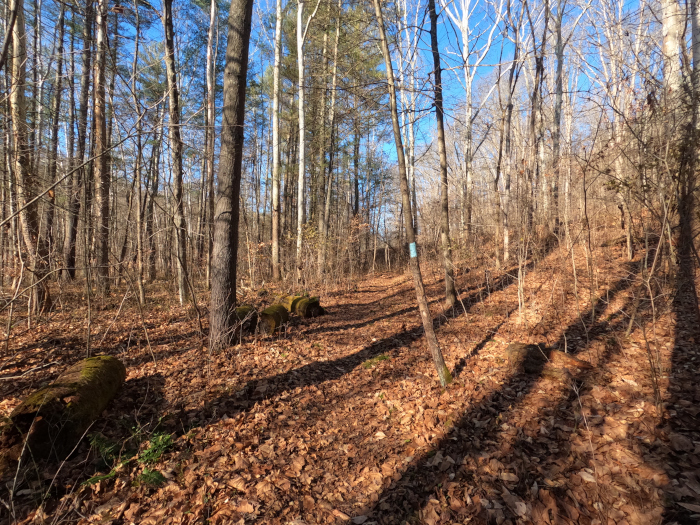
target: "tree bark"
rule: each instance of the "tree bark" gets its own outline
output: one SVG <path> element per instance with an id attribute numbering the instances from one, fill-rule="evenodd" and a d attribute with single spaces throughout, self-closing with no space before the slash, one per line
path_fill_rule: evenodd
<path id="1" fill-rule="evenodd" d="M 298 0 L 296 33 L 297 43 L 298 91 L 298 115 L 299 129 L 298 152 L 297 209 L 297 228 L 296 251 L 296 278 L 298 282 L 301 278 L 302 262 L 302 248 L 303 228 L 305 217 L 305 201 L 304 197 L 305 191 L 305 99 L 304 95 L 305 81 L 304 47 L 303 9 L 305 4 L 304 0 Z"/>
<path id="2" fill-rule="evenodd" d="M 281 41 L 282 9 L 281 0 L 276 0 L 275 46 L 274 53 L 273 88 L 272 128 L 273 136 L 272 140 L 273 144 L 272 193 L 272 267 L 272 274 L 273 280 L 277 281 L 281 280 L 280 261 L 280 145 L 279 120 L 280 86 Z"/>
<path id="3" fill-rule="evenodd" d="M 418 305 L 429 349 L 442 386 L 446 386 L 452 381 L 452 377 L 445 363 L 434 332 L 432 319 L 426 297 L 418 258 L 415 231 L 411 220 L 412 214 L 411 202 L 407 178 L 406 165 L 399 122 L 396 97 L 396 91 L 392 64 L 386 36 L 380 0 L 373 0 L 378 26 L 381 46 L 384 57 L 389 95 L 393 130 L 397 153 L 399 177 L 404 213 L 404 221 L 407 237 L 409 243 L 410 265 L 416 291 Z"/>
<path id="4" fill-rule="evenodd" d="M 97 273 L 97 285 L 101 293 L 106 294 L 109 290 L 109 240 L 110 178 L 107 159 L 108 142 L 106 124 L 106 93 L 105 78 L 107 43 L 107 24 L 108 0 L 99 0 L 97 14 L 96 57 L 94 79 L 94 154 L 95 158 L 94 167 L 96 213 L 95 240 Z"/>
<path id="5" fill-rule="evenodd" d="M 443 260 L 445 275 L 445 300 L 447 308 L 452 308 L 457 300 L 454 279 L 454 272 L 452 259 L 450 233 L 447 164 L 447 158 L 445 141 L 441 65 L 437 34 L 437 15 L 435 7 L 435 0 L 429 0 L 428 5 L 431 24 L 430 30 L 432 51 L 434 67 L 434 77 L 435 107 L 437 127 L 437 134 L 440 169 L 441 191 L 441 238 L 443 254 Z"/>
<path id="6" fill-rule="evenodd" d="M 14 140 L 14 165 L 18 208 L 22 210 L 19 215 L 21 231 L 30 265 L 29 270 L 32 275 L 32 289 L 30 299 L 30 312 L 39 313 L 47 307 L 50 302 L 49 290 L 45 279 L 48 267 L 48 253 L 45 240 L 40 236 L 38 214 L 38 202 L 30 203 L 37 193 L 37 184 L 36 175 L 31 170 L 31 152 L 29 146 L 29 132 L 27 122 L 25 93 L 26 85 L 26 70 L 27 52 L 23 0 L 13 0 L 11 9 L 18 11 L 12 34 L 12 52 L 10 74 L 10 101 Z"/>
<path id="7" fill-rule="evenodd" d="M 222 118 L 221 149 L 218 176 L 217 198 L 214 221 L 214 240 L 212 258 L 212 285 L 210 315 L 210 351 L 217 351 L 229 345 L 233 339 L 236 320 L 235 312 L 236 296 L 236 278 L 238 243 L 239 201 L 243 149 L 246 85 L 253 0 L 233 0 L 230 5 L 225 69 L 224 74 L 224 104 Z"/>
<path id="8" fill-rule="evenodd" d="M 681 81 L 680 70 L 680 50 L 682 30 L 680 8 L 677 0 L 661 0 L 662 26 L 663 41 L 662 42 L 662 49 L 664 65 L 663 71 L 664 77 L 665 96 L 672 99 L 679 96 L 680 85 Z"/>
<path id="9" fill-rule="evenodd" d="M 210 20 L 207 45 L 206 81 L 207 87 L 207 107 L 206 114 L 207 126 L 206 131 L 208 200 L 207 211 L 207 283 L 211 288 L 211 265 L 213 234 L 214 190 L 215 130 L 215 122 L 216 118 L 215 109 L 216 88 L 215 69 L 215 51 L 214 47 L 215 35 L 218 39 L 217 23 L 218 17 L 217 0 L 210 0 Z"/>
<path id="10" fill-rule="evenodd" d="M 51 138 L 47 170 L 49 184 L 53 185 L 56 179 L 57 169 L 57 160 L 59 136 L 60 113 L 62 96 L 62 86 L 63 68 L 65 7 L 62 3 L 57 24 L 59 29 L 58 36 L 56 74 L 56 79 L 54 85 L 54 95 L 52 111 L 51 134 Z M 53 242 L 53 225 L 55 214 L 55 191 L 51 190 L 48 194 L 48 200 L 46 214 L 46 236 L 48 243 L 48 249 L 51 253 Z"/>
<path id="11" fill-rule="evenodd" d="M 94 13 L 92 2 L 87 2 L 85 9 L 85 18 L 83 22 L 83 47 L 81 61 L 82 68 L 80 86 L 79 110 L 77 126 L 77 141 L 76 164 L 83 164 L 88 144 L 87 128 L 90 88 L 90 74 L 92 67 L 92 29 Z M 61 275 L 66 282 L 75 278 L 76 246 L 83 184 L 86 179 L 86 167 L 82 166 L 71 178 L 70 191 L 68 202 L 68 216 L 66 224 L 63 254 L 63 265 L 66 270 Z"/>
<path id="12" fill-rule="evenodd" d="M 188 297 L 187 278 L 187 238 L 183 200 L 183 167 L 182 163 L 183 147 L 180 130 L 180 116 L 179 93 L 175 62 L 175 53 L 173 19 L 172 12 L 172 0 L 164 0 L 164 7 L 163 22 L 165 33 L 165 58 L 167 73 L 167 81 L 169 96 L 169 132 L 172 157 L 172 168 L 174 208 L 174 222 L 176 242 L 179 302 L 182 306 Z"/>
<path id="13" fill-rule="evenodd" d="M 325 192 L 323 213 L 319 219 L 320 222 L 319 227 L 321 238 L 318 259 L 319 273 L 324 273 L 326 269 L 328 235 L 329 227 L 331 199 L 333 182 L 333 168 L 335 148 L 335 118 L 336 102 L 338 50 L 340 31 L 340 19 L 342 11 L 342 0 L 338 0 L 334 48 L 332 77 L 331 94 L 331 99 L 329 111 L 329 116 L 330 138 L 329 142 L 327 174 L 325 177 Z"/>
<path id="14" fill-rule="evenodd" d="M 145 292 L 143 284 L 144 276 L 144 265 L 145 261 L 143 215 L 143 187 L 142 172 L 143 158 L 142 119 L 144 114 L 139 100 L 137 88 L 138 64 L 140 40 L 140 18 L 138 1 L 134 0 L 135 28 L 134 46 L 132 68 L 132 102 L 137 113 L 136 128 L 136 156 L 134 169 L 137 200 L 136 235 L 137 249 L 137 284 L 140 304 L 145 306 Z"/>

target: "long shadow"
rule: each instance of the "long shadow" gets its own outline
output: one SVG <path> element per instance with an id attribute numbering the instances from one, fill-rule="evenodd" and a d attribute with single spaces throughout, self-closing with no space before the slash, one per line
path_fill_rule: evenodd
<path id="1" fill-rule="evenodd" d="M 697 472 L 698 461 L 696 444 L 700 439 L 700 424 L 696 408 L 700 402 L 700 383 L 698 379 L 697 349 L 700 342 L 700 316 L 695 279 L 696 273 L 692 250 L 692 220 L 681 206 L 681 237 L 678 256 L 679 265 L 672 306 L 676 327 L 669 374 L 669 394 L 663 429 L 668 430 L 671 446 L 666 453 L 666 471 L 670 480 L 675 480 L 678 484 L 671 482 L 664 488 L 667 496 L 663 520 L 668 523 L 676 522 L 681 525 L 698 523 L 698 512 L 683 506 L 689 504 L 698 508 L 700 497 L 697 492 L 689 488 L 700 482 Z"/>
<path id="2" fill-rule="evenodd" d="M 376 499 L 382 503 L 364 510 L 364 514 L 383 525 L 415 521 L 423 507 L 436 497 L 436 489 L 440 487 L 463 486 L 474 481 L 472 468 L 478 465 L 486 441 L 500 448 L 504 443 L 496 443 L 501 424 L 538 382 L 544 370 L 544 361 L 532 360 L 527 371 L 518 369 L 503 385 L 461 416 L 450 433 L 442 437 L 431 448 L 412 460 L 407 469 L 402 472 L 400 480 L 390 483 Z M 587 338 L 581 337 L 585 344 L 575 346 L 569 345 L 572 355 L 580 352 L 585 346 L 606 336 L 611 330 L 619 328 L 625 320 L 620 313 L 601 320 L 599 311 L 588 311 L 587 316 L 596 320 L 587 328 Z M 634 281 L 624 278 L 617 281 L 609 292 L 609 297 L 613 298 L 630 287 Z M 497 513 L 486 504 L 481 506 L 479 513 L 480 522 L 497 522 Z M 580 321 L 576 320 L 564 330 L 556 345 L 563 346 L 565 334 L 568 336 L 582 332 Z M 519 495 L 528 501 L 531 487 L 519 481 L 517 486 L 511 487 L 510 493 Z M 428 459 L 438 455 L 451 459 L 430 467 L 426 465 Z M 505 485 L 495 479 L 492 488 L 494 493 L 501 495 Z M 443 509 L 449 515 L 442 522 L 458 517 Z M 601 364 L 610 356 L 605 354 L 601 356 Z M 475 421 L 485 423 L 475 430 Z M 516 456 L 524 454 L 525 450 L 517 450 Z M 520 471 L 520 478 L 524 481 L 526 476 Z M 511 517 L 518 518 L 514 511 Z"/>

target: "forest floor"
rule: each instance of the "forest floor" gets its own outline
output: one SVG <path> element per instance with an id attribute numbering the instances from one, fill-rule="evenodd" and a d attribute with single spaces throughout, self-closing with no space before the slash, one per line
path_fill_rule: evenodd
<path id="1" fill-rule="evenodd" d="M 562 247 L 529 262 L 525 276 L 523 316 L 519 313 L 517 267 L 500 271 L 474 268 L 457 276 L 461 302 L 455 310 L 442 312 L 443 280 L 438 266 L 424 265 L 424 274 L 439 341 L 455 380 L 447 389 L 440 387 L 423 337 L 410 273 L 387 273 L 358 280 L 355 290 L 330 292 L 320 297 L 329 315 L 308 321 L 294 318 L 285 334 L 272 338 L 248 337 L 225 353 L 209 355 L 193 311 L 173 305 L 172 293 L 152 289 L 143 318 L 131 299 L 116 295 L 92 305 L 93 352 L 117 355 L 127 366 L 127 382 L 73 456 L 60 465 L 41 470 L 42 482 L 9 481 L 13 490 L 3 493 L 0 519 L 25 523 L 164 523 L 423 524 L 456 523 L 614 524 L 697 523 L 700 515 L 700 382 L 697 375 L 700 335 L 694 287 L 687 282 L 674 294 L 670 283 L 660 283 L 654 304 L 641 300 L 630 336 L 625 335 L 641 281 L 642 260 L 626 262 L 621 247 L 596 248 L 592 287 L 582 249 L 573 257 Z M 65 291 L 63 307 L 30 332 L 16 327 L 0 376 L 0 414 L 7 415 L 27 393 L 56 377 L 69 364 L 84 356 L 86 302 Z M 510 368 L 504 350 L 513 341 L 547 344 L 594 364 L 592 370 L 571 370 L 563 381 Z M 575 282 L 571 260 L 578 269 Z"/>

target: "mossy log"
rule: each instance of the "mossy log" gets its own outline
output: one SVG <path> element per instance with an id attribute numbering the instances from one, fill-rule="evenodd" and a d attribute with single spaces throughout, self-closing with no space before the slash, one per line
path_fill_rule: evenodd
<path id="1" fill-rule="evenodd" d="M 236 308 L 235 311 L 237 319 L 241 324 L 241 328 L 246 332 L 253 332 L 257 326 L 258 320 L 258 315 L 256 311 L 252 306 L 248 305 L 243 305 Z"/>
<path id="2" fill-rule="evenodd" d="M 518 370 L 530 374 L 539 374 L 554 379 L 565 379 L 569 373 L 592 368 L 590 363 L 576 358 L 569 354 L 540 345 L 520 343 L 511 343 L 505 350 L 509 364 L 513 370 Z"/>
<path id="3" fill-rule="evenodd" d="M 0 438 L 0 475 L 3 467 L 19 459 L 25 439 L 27 452 L 34 459 L 62 460 L 74 447 L 115 396 L 126 377 L 126 369 L 120 360 L 110 356 L 98 356 L 82 360 L 72 366 L 59 376 L 54 383 L 31 394 L 17 407 L 3 423 Z"/>
<path id="4" fill-rule="evenodd" d="M 279 304 L 283 305 L 286 308 L 288 312 L 292 313 L 296 313 L 296 307 L 299 302 L 305 298 L 304 296 L 300 295 L 288 295 L 281 298 Z"/>
<path id="5" fill-rule="evenodd" d="M 289 314 L 286 308 L 280 304 L 276 304 L 268 307 L 260 313 L 258 325 L 258 329 L 261 333 L 270 335 L 277 331 L 285 324 L 289 323 Z"/>
<path id="6" fill-rule="evenodd" d="M 325 310 L 320 305 L 319 297 L 305 297 L 296 303 L 295 313 L 304 318 L 308 318 L 317 317 L 324 314 Z"/>

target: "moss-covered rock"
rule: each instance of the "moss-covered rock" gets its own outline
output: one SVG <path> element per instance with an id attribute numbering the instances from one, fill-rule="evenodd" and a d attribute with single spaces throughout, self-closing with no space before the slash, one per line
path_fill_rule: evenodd
<path id="1" fill-rule="evenodd" d="M 258 328 L 261 333 L 270 335 L 277 331 L 285 324 L 289 323 L 289 314 L 286 308 L 280 304 L 276 304 L 270 306 L 261 312 L 259 321 Z"/>
<path id="2" fill-rule="evenodd" d="M 10 414 L 10 419 L 2 424 L 2 437 L 0 437 L 0 453 L 7 461 L 17 460 L 25 438 L 27 442 L 27 451 L 35 459 L 61 460 L 70 452 L 93 422 L 103 411 L 116 394 L 126 377 L 126 369 L 120 360 L 110 356 L 97 356 L 80 361 L 72 366 L 59 376 L 54 383 L 31 394 Z"/>

